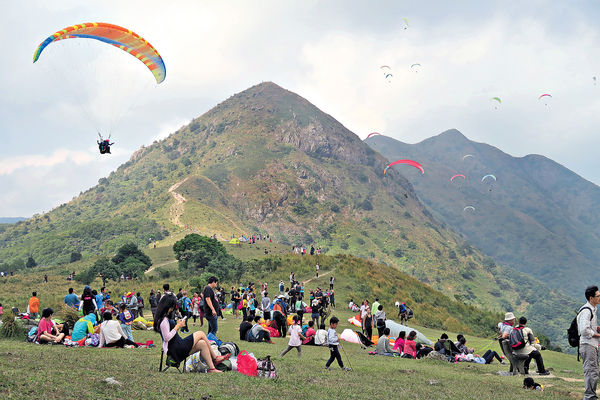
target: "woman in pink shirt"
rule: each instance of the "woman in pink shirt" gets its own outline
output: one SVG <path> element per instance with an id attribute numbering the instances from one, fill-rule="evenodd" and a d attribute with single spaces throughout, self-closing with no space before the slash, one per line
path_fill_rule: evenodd
<path id="1" fill-rule="evenodd" d="M 306 331 L 305 338 L 302 343 L 304 345 L 314 345 L 314 338 L 316 334 L 316 332 L 314 328 L 314 321 L 309 321 L 308 323 L 308 327 Z"/>
<path id="2" fill-rule="evenodd" d="M 40 321 L 38 325 L 38 335 L 37 339 L 40 344 L 50 343 L 51 342 L 55 343 L 59 343 L 65 338 L 65 333 L 59 332 L 59 329 L 62 329 L 62 325 L 57 325 L 55 326 L 51 320 L 54 311 L 50 308 L 45 308 L 42 312 L 42 316 Z"/>
<path id="3" fill-rule="evenodd" d="M 414 340 L 418 334 L 414 330 L 409 333 L 408 337 L 405 341 L 404 346 L 404 355 L 401 357 L 408 358 L 416 358 L 416 344 Z"/>
<path id="4" fill-rule="evenodd" d="M 406 331 L 400 331 L 399 336 L 396 340 L 393 347 L 393 351 L 394 351 L 400 354 L 404 351 L 404 347 L 405 341 Z"/>

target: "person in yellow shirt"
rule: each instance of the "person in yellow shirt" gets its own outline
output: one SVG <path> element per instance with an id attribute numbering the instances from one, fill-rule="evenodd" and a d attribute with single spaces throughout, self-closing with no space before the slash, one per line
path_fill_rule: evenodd
<path id="1" fill-rule="evenodd" d="M 39 299 L 35 296 L 37 296 L 37 292 L 32 292 L 32 296 L 29 300 L 28 305 L 30 319 L 36 319 L 38 318 L 39 306 Z"/>

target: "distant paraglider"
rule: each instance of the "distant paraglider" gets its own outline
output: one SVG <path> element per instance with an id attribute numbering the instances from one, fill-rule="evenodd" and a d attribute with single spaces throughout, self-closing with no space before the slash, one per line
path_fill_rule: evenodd
<path id="1" fill-rule="evenodd" d="M 416 63 L 412 64 L 410 68 L 416 73 L 418 73 L 421 66 L 421 64 L 419 63 Z"/>
<path id="2" fill-rule="evenodd" d="M 404 17 L 402 19 L 404 23 L 403 25 L 403 29 L 405 30 L 409 28 L 410 26 L 408 18 Z"/>
<path id="3" fill-rule="evenodd" d="M 547 101 L 552 98 L 552 95 L 547 93 L 543 94 L 538 97 L 538 100 L 540 100 L 544 99 L 544 103 L 546 107 L 548 105 Z"/>
<path id="4" fill-rule="evenodd" d="M 495 181 L 497 181 L 497 177 L 496 179 L 495 175 L 489 174 L 482 177 L 481 182 L 484 183 L 486 179 L 486 178 L 490 178 L 494 180 Z"/>
<path id="5" fill-rule="evenodd" d="M 393 78 L 393 75 L 391 73 L 387 73 L 385 76 L 385 79 L 389 81 L 388 82 L 392 83 L 391 82 L 391 78 Z"/>
<path id="6" fill-rule="evenodd" d="M 462 157 L 463 161 L 467 159 L 469 157 L 474 158 L 475 156 L 471 154 L 467 154 Z"/>
<path id="7" fill-rule="evenodd" d="M 381 134 L 377 132 L 373 132 L 369 134 L 365 140 L 370 138 L 371 137 L 375 135 L 381 135 Z"/>
<path id="8" fill-rule="evenodd" d="M 499 105 L 502 104 L 502 100 L 498 97 L 493 97 L 489 100 L 494 102 L 494 108 L 497 109 L 498 109 Z"/>
<path id="9" fill-rule="evenodd" d="M 465 207 L 464 206 L 463 212 L 468 211 L 466 210 L 470 210 L 475 211 L 476 210 L 475 207 L 474 207 L 470 205 L 469 205 Z"/>
<path id="10" fill-rule="evenodd" d="M 466 180 L 466 176 L 462 174 L 457 174 L 453 176 L 450 179 L 451 183 L 455 178 L 459 177 L 461 177 L 465 180 Z"/>
<path id="11" fill-rule="evenodd" d="M 391 167 L 398 164 L 406 164 L 414 167 L 420 170 L 422 174 L 424 174 L 424 170 L 421 164 L 415 161 L 411 160 L 405 160 L 397 160 L 391 163 L 385 167 L 384 171 L 384 175 L 385 175 L 387 170 Z"/>

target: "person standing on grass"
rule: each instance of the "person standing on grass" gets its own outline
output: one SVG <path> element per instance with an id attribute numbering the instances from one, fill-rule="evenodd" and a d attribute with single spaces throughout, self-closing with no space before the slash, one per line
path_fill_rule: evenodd
<path id="1" fill-rule="evenodd" d="M 200 298 L 198 293 L 196 292 L 195 291 L 191 300 L 192 308 L 193 325 L 195 325 L 198 316 L 200 315 L 199 312 Z"/>
<path id="2" fill-rule="evenodd" d="M 362 324 L 361 328 L 367 338 L 371 341 L 372 341 L 373 328 L 374 326 L 373 317 L 369 308 L 367 308 L 367 312 L 365 316 L 361 322 Z"/>
<path id="3" fill-rule="evenodd" d="M 342 370 L 346 371 L 350 371 L 351 369 L 344 366 L 339 349 L 340 345 L 339 340 L 339 336 L 336 330 L 339 320 L 336 316 L 332 316 L 330 320 L 330 326 L 327 333 L 327 341 L 330 351 L 330 357 L 327 362 L 325 367 L 326 371 L 330 369 L 330 365 L 332 364 L 334 360 L 337 360 L 338 364 Z"/>
<path id="4" fill-rule="evenodd" d="M 127 304 L 121 303 L 119 307 L 120 311 L 119 318 L 121 325 L 122 330 L 127 336 L 130 341 L 134 341 L 132 331 L 131 324 L 135 318 L 131 312 L 127 308 Z"/>
<path id="5" fill-rule="evenodd" d="M 600 343 L 600 335 L 598 327 L 596 312 L 597 312 L 597 305 L 600 304 L 600 293 L 597 286 L 591 286 L 585 289 L 585 296 L 587 301 L 579 310 L 577 317 L 578 332 L 580 337 L 580 344 L 579 351 L 582 359 L 582 363 L 584 374 L 585 389 L 584 400 L 588 400 L 597 399 L 596 391 L 598 379 L 600 373 L 598 361 L 598 347 Z"/>
<path id="6" fill-rule="evenodd" d="M 39 305 L 40 303 L 38 298 L 37 297 L 37 292 L 32 292 L 32 296 L 29 300 L 28 303 L 28 307 L 30 319 L 31 319 L 35 320 L 38 316 L 39 310 Z"/>
<path id="7" fill-rule="evenodd" d="M 329 282 L 330 290 L 333 291 L 334 287 L 334 281 L 335 279 L 332 275 L 329 280 Z"/>
<path id="8" fill-rule="evenodd" d="M 149 294 L 148 300 L 149 302 L 152 315 L 153 319 L 154 318 L 158 303 L 159 299 L 156 295 L 154 289 L 151 289 L 150 296 Z"/>
<path id="9" fill-rule="evenodd" d="M 290 339 L 287 347 L 280 355 L 281 358 L 288 352 L 294 348 L 296 348 L 298 352 L 298 357 L 301 358 L 301 350 L 302 340 L 307 339 L 301 332 L 301 328 L 299 324 L 299 319 L 298 315 L 293 315 L 293 323 L 289 329 L 290 335 Z"/>
<path id="10" fill-rule="evenodd" d="M 127 303 L 128 308 L 132 315 L 133 315 L 134 319 L 138 317 L 138 302 L 137 297 L 133 291 L 128 293 L 127 293 L 126 297 L 128 300 L 128 305 Z"/>
<path id="11" fill-rule="evenodd" d="M 144 306 L 144 302 L 143 297 L 142 297 L 140 292 L 136 292 L 138 293 L 135 295 L 137 298 L 138 308 L 138 312 L 140 317 L 144 318 L 143 312 Z"/>
<path id="12" fill-rule="evenodd" d="M 204 302 L 205 302 L 204 309 L 206 318 L 209 326 L 208 333 L 212 333 L 216 335 L 218 330 L 218 324 L 217 319 L 218 315 L 217 310 L 219 306 L 218 302 L 216 298 L 214 289 L 218 284 L 218 279 L 214 276 L 208 277 L 207 285 L 204 290 L 203 294 Z"/>
<path id="13" fill-rule="evenodd" d="M 79 308 L 79 298 L 75 293 L 74 295 L 74 291 L 73 287 L 68 289 L 68 293 L 64 298 L 64 303 L 68 306 L 72 308 L 77 309 Z"/>
<path id="14" fill-rule="evenodd" d="M 319 275 L 319 270 L 320 268 L 318 263 L 317 262 L 315 266 L 316 274 L 317 279 Z"/>
<path id="15" fill-rule="evenodd" d="M 271 314 L 270 310 L 271 304 L 271 300 L 269 296 L 267 291 L 265 289 L 262 296 L 261 303 L 263 313 L 263 317 L 266 321 L 271 319 Z"/>
<path id="16" fill-rule="evenodd" d="M 377 311 L 374 316 L 375 321 L 378 332 L 378 336 L 382 335 L 384 330 L 386 327 L 386 315 L 384 311 L 383 310 L 383 305 L 379 304 L 381 305 L 378 305 Z"/>

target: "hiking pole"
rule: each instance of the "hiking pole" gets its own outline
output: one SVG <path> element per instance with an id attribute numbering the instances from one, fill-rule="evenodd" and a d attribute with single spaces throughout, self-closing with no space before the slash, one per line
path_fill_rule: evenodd
<path id="1" fill-rule="evenodd" d="M 347 359 L 349 367 L 352 369 L 354 368 L 351 365 L 349 357 L 345 351 L 344 347 L 341 346 L 341 342 L 339 346 L 339 347 L 343 349 L 342 350 Z"/>

